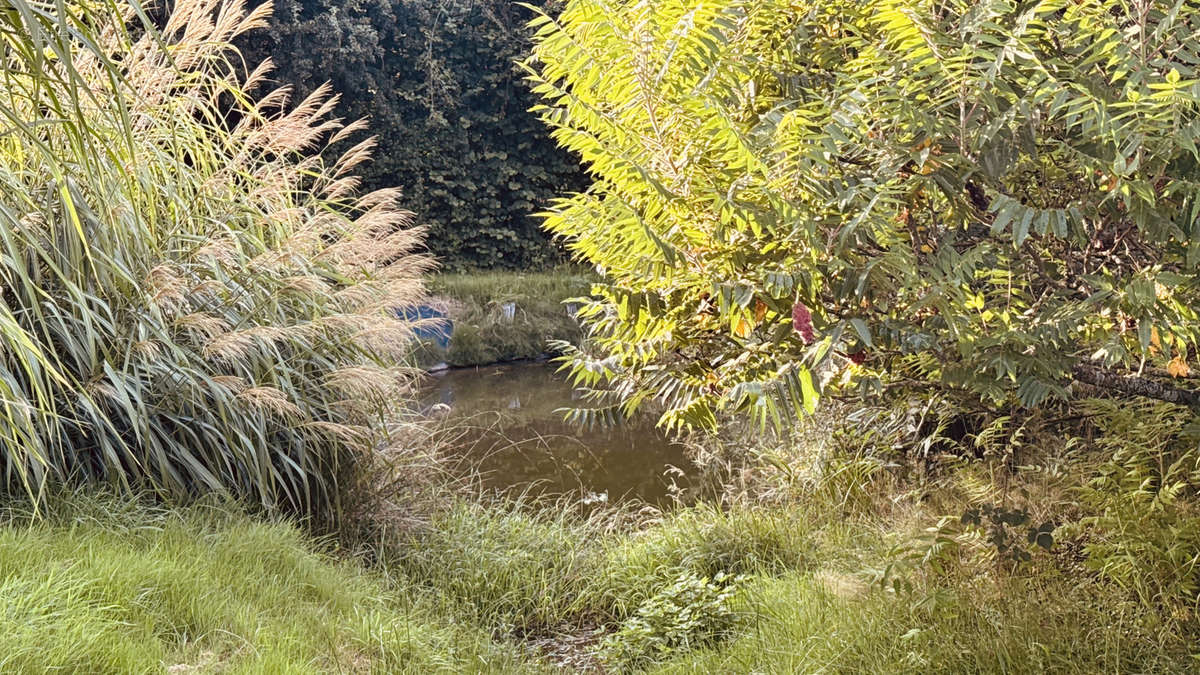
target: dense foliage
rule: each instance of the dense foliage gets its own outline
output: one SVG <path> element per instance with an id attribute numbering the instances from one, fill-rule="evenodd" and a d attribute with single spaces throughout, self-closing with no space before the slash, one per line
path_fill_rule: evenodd
<path id="1" fill-rule="evenodd" d="M 1196 198 L 1200 167 L 1200 56 L 1196 1 L 885 0 L 881 2 L 761 0 L 572 0 L 559 17 L 536 18 L 535 83 L 558 142 L 582 156 L 595 179 L 591 189 L 559 203 L 547 223 L 579 257 L 601 267 L 611 281 L 583 312 L 594 336 L 594 352 L 576 354 L 575 373 L 588 384 L 613 383 L 616 396 L 606 414 L 627 413 L 652 397 L 665 405 L 664 425 L 713 427 L 718 411 L 738 409 L 764 421 L 811 408 L 824 387 L 857 383 L 865 390 L 932 388 L 955 394 L 964 405 L 1027 406 L 1072 395 L 1079 383 L 1195 405 L 1200 397 L 1189 378 L 1200 333 L 1200 202 Z"/>
<path id="2" fill-rule="evenodd" d="M 378 159 L 362 171 L 368 186 L 402 185 L 406 204 L 429 229 L 428 246 L 442 264 L 453 268 L 482 267 L 528 268 L 552 263 L 561 257 L 534 216 L 561 189 L 581 189 L 584 184 L 578 162 L 548 139 L 544 126 L 527 110 L 535 101 L 515 63 L 528 51 L 527 10 L 510 0 L 356 0 L 350 3 L 331 0 L 276 0 L 269 30 L 252 33 L 243 40 L 251 61 L 271 55 L 280 67 L 276 77 L 304 94 L 328 80 L 342 96 L 337 113 L 351 119 L 369 117 L 372 132 L 379 135 Z M 555 2 L 536 2 L 551 9 Z"/>
<path id="3" fill-rule="evenodd" d="M 353 168 L 368 156 L 369 141 L 339 157 L 313 152 L 357 130 L 328 119 L 331 106 L 323 89 L 287 111 L 284 91 L 253 95 L 265 68 L 246 74 L 231 65 L 229 39 L 264 22 L 265 9 L 247 12 L 239 1 L 193 0 L 178 3 L 161 32 L 141 29 L 135 38 L 124 27 L 140 23 L 128 5 L 59 6 L 55 11 L 13 0 L 0 18 L 6 58 L 0 65 L 0 243 L 0 462 L 7 487 L 23 487 L 35 496 L 54 484 L 83 478 L 178 496 L 204 491 L 238 495 L 268 506 L 317 511 L 335 505 L 336 482 L 359 455 L 388 441 L 381 421 L 402 382 L 392 368 L 407 351 L 412 329 L 392 309 L 418 300 L 427 259 L 411 252 L 422 239 L 390 189 L 356 197 Z"/>

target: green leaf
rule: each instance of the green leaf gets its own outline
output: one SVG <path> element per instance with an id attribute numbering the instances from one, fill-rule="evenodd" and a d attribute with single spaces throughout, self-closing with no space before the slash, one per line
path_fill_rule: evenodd
<path id="1" fill-rule="evenodd" d="M 874 346 L 871 339 L 871 335 L 868 326 L 863 320 L 856 318 L 850 319 L 850 323 L 855 330 L 859 338 L 866 346 L 870 347 Z"/>

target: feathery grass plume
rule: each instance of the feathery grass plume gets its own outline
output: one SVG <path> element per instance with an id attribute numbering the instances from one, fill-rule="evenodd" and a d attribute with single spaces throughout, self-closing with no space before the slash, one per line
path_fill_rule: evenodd
<path id="1" fill-rule="evenodd" d="M 209 491 L 236 494 L 265 506 L 328 516 L 338 513 L 340 483 L 362 455 L 388 443 L 386 417 L 399 397 L 346 395 L 357 390 L 396 392 L 383 382 L 404 377 L 395 367 L 413 333 L 394 309 L 422 298 L 421 276 L 433 263 L 418 250 L 423 238 L 390 190 L 358 196 L 348 171 L 367 159 L 369 141 L 330 161 L 329 146 L 363 127 L 329 117 L 336 100 L 325 87 L 288 110 L 286 90 L 257 92 L 270 66 L 262 63 L 247 73 L 230 40 L 265 23 L 268 5 L 250 9 L 240 0 L 181 0 L 158 31 L 138 6 L 113 0 L 56 5 L 25 0 L 1 0 L 0 31 L 7 49 L 0 65 L 0 445 L 0 467 L 7 488 L 27 491 L 35 500 L 51 485 L 81 480 L 102 481 L 176 498 Z"/>

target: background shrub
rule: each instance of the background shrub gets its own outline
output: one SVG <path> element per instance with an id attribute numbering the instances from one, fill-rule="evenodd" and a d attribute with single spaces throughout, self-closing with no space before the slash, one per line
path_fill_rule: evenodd
<path id="1" fill-rule="evenodd" d="M 379 135 L 378 159 L 362 171 L 368 187 L 403 185 L 406 204 L 429 229 L 428 246 L 446 268 L 473 267 L 523 269 L 551 264 L 563 258 L 533 214 L 546 207 L 549 199 L 563 189 L 583 189 L 585 179 L 576 158 L 556 146 L 530 108 L 536 102 L 515 62 L 525 57 L 529 47 L 528 10 L 508 0 L 276 0 L 270 30 L 248 35 L 243 41 L 252 62 L 270 56 L 281 66 L 276 77 L 305 94 L 328 80 L 343 95 L 336 110 L 349 118 L 369 117 L 372 130 Z M 558 1 L 537 0 L 531 4 L 556 12 Z"/>

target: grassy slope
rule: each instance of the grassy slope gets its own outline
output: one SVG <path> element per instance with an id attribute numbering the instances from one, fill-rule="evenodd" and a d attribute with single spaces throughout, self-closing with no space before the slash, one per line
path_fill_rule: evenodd
<path id="1" fill-rule="evenodd" d="M 452 366 L 468 366 L 539 357 L 546 353 L 548 340 L 580 341 L 582 334 L 580 327 L 568 313 L 562 301 L 589 293 L 592 276 L 570 267 L 544 272 L 479 272 L 439 275 L 430 281 L 430 291 L 434 296 L 452 300 L 454 332 L 444 360 Z M 512 320 L 504 318 L 502 305 L 507 302 L 515 302 L 516 310 Z"/>
<path id="2" fill-rule="evenodd" d="M 1083 581 L 1048 574 L 1020 580 L 983 577 L 949 584 L 939 605 L 923 608 L 879 592 L 869 593 L 837 583 L 838 577 L 790 572 L 781 578 L 760 580 L 748 588 L 741 608 L 756 618 L 745 636 L 721 647 L 684 655 L 657 668 L 653 672 L 861 672 L 865 673 L 978 672 L 1188 672 L 1194 665 L 1174 643 L 1175 654 L 1160 650 L 1160 640 L 1114 609 L 1119 603 L 1104 602 L 1098 595 L 1114 591 Z"/>
<path id="3" fill-rule="evenodd" d="M 385 579 L 322 554 L 294 526 L 256 522 L 223 509 L 160 510 L 123 501 L 74 499 L 58 504 L 50 518 L 33 524 L 25 515 L 7 514 L 8 525 L 0 531 L 0 672 L 40 672 L 50 668 L 91 673 L 182 672 L 348 672 L 517 671 L 520 659 L 513 648 L 492 643 L 485 632 L 434 617 L 417 603 L 396 593 Z"/>
<path id="4" fill-rule="evenodd" d="M 0 534 L 0 671 L 39 671 L 51 666 L 79 672 L 149 672 L 177 666 L 176 672 L 530 672 L 548 668 L 514 640 L 524 639 L 551 652 L 560 666 L 595 668 L 596 628 L 618 626 L 687 573 L 745 575 L 731 606 L 740 617 L 736 632 L 725 641 L 668 649 L 639 665 L 662 672 L 1188 672 L 1196 667 L 1194 633 L 1093 577 L 1065 554 L 1041 554 L 1016 573 L 966 552 L 911 576 L 913 592 L 896 594 L 866 584 L 868 573 L 888 559 L 893 544 L 910 538 L 950 505 L 948 494 L 910 500 L 881 482 L 827 490 L 814 483 L 790 494 L 781 489 L 768 504 L 687 507 L 648 521 L 628 511 L 578 516 L 567 510 L 460 501 L 384 548 L 383 563 L 372 571 L 330 557 L 292 525 L 255 522 L 226 508 L 196 507 L 168 511 L 112 499 L 66 499 L 41 522 L 11 512 Z"/>
<path id="5" fill-rule="evenodd" d="M 739 507 L 724 513 L 704 506 L 680 511 L 636 532 L 605 531 L 597 524 L 551 515 L 467 505 L 444 516 L 398 565 L 437 592 L 443 612 L 526 636 L 588 630 L 598 623 L 614 625 L 633 614 L 639 605 L 689 570 L 705 575 L 725 571 L 747 575 L 733 608 L 742 618 L 735 638 L 697 650 L 680 650 L 645 666 L 651 671 L 672 672 L 1116 672 L 1187 672 L 1196 666 L 1186 639 L 1116 588 L 1099 583 L 1077 569 L 1059 568 L 1048 558 L 1017 575 L 967 558 L 919 580 L 912 595 L 898 595 L 868 585 L 860 573 L 886 558 L 900 524 L 865 515 L 842 520 L 797 505 L 766 508 Z"/>

